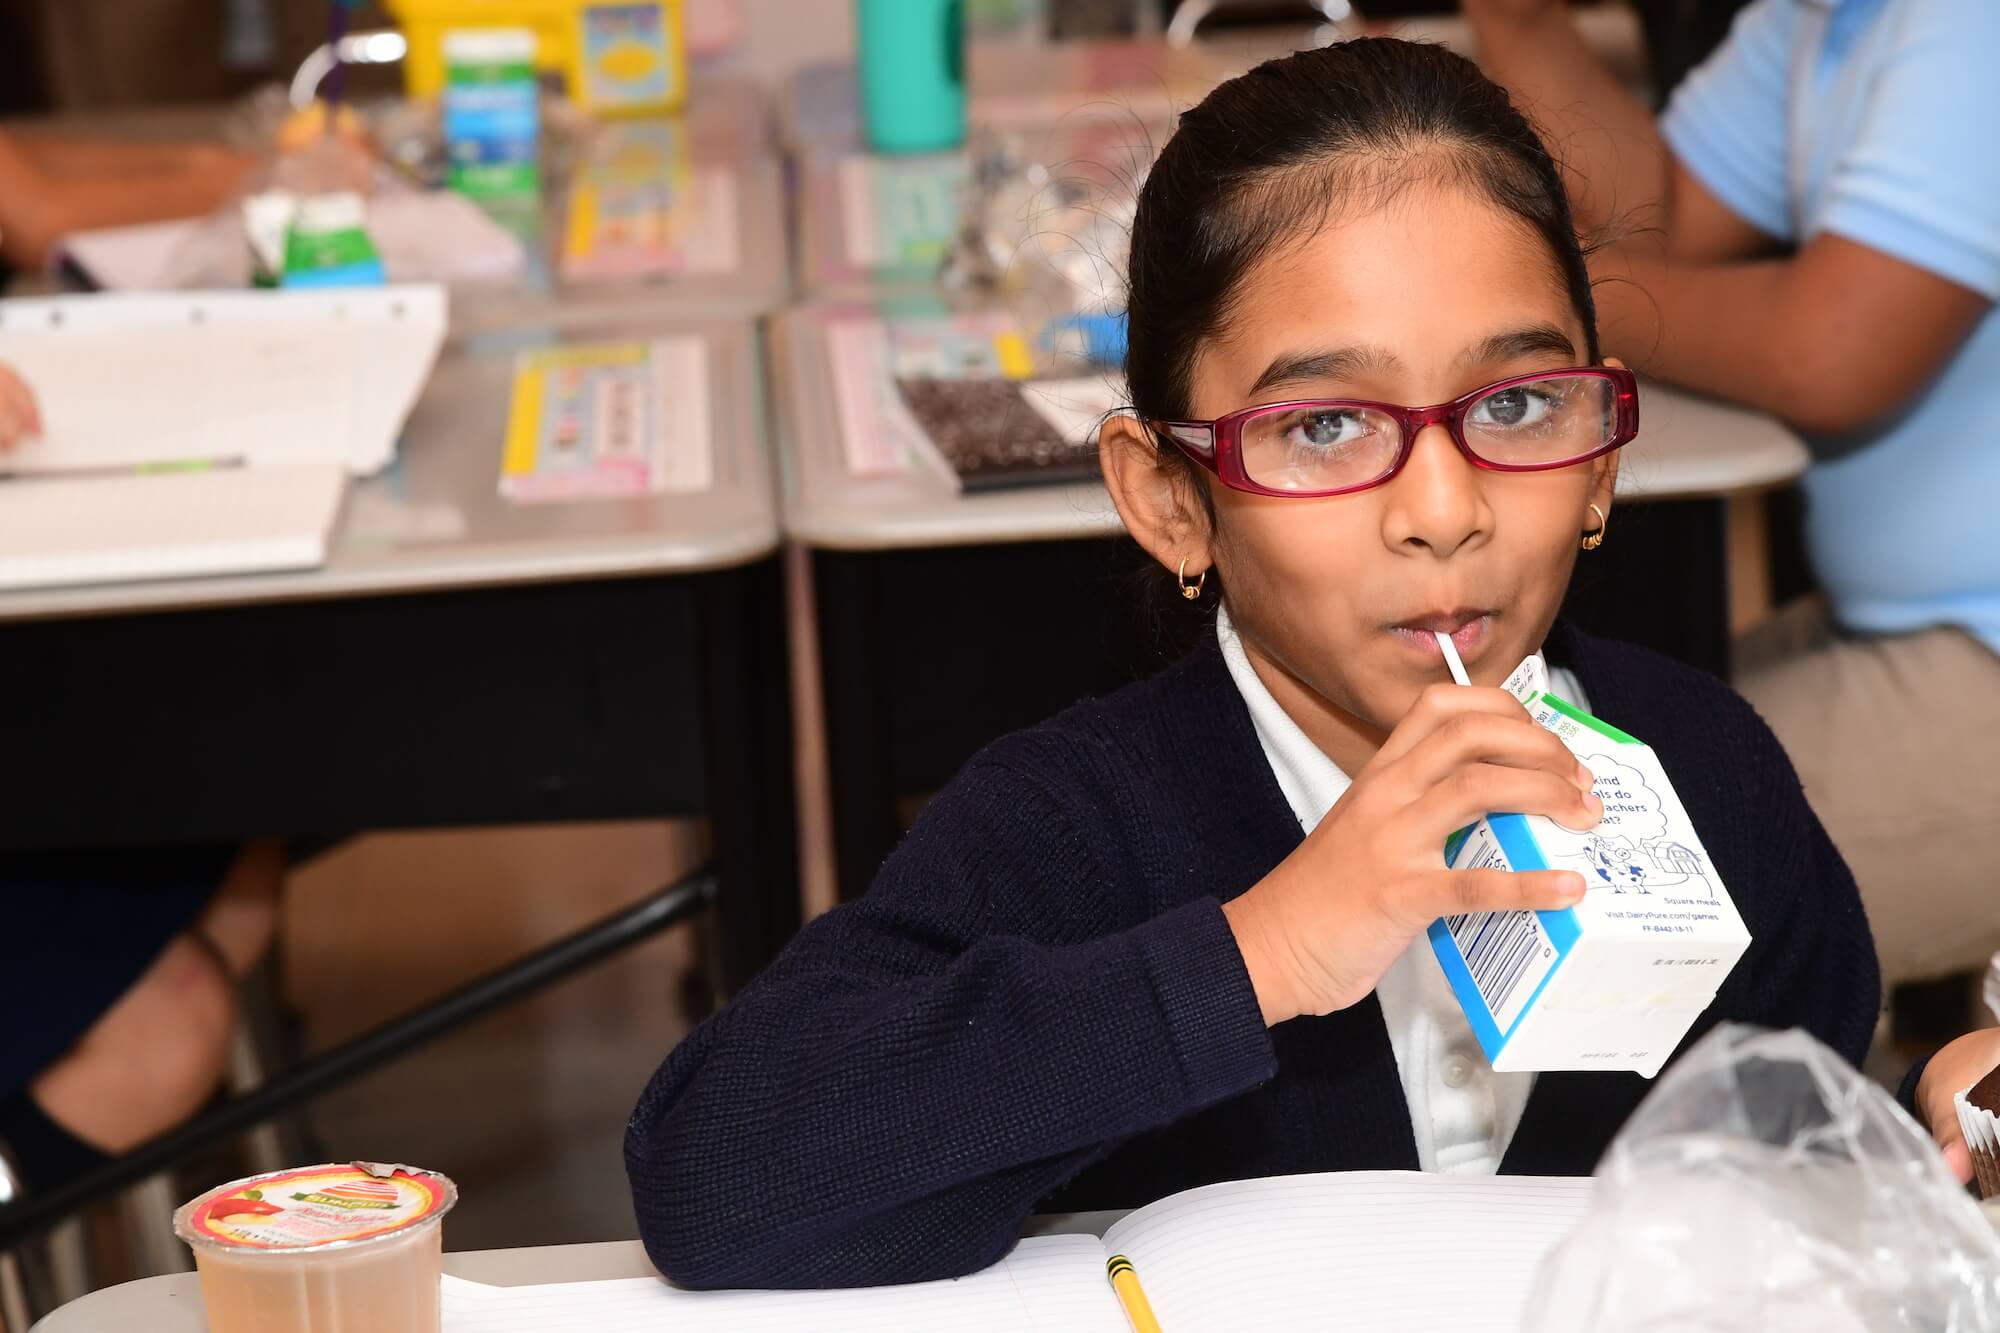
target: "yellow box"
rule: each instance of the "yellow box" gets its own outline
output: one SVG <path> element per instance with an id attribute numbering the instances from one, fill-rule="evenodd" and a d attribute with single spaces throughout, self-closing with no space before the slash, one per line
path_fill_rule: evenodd
<path id="1" fill-rule="evenodd" d="M 444 36 L 448 30 L 468 28 L 526 28 L 536 33 L 538 69 L 562 76 L 570 98 L 586 109 L 598 113 L 672 111 L 684 103 L 686 87 L 683 0 L 387 0 L 388 8 L 410 43 L 405 62 L 405 89 L 414 98 L 438 97 L 445 83 Z"/>

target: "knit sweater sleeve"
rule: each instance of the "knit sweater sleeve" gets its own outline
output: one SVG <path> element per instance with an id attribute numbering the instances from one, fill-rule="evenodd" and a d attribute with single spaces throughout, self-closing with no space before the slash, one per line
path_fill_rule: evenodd
<path id="1" fill-rule="evenodd" d="M 1036 1201 L 1121 1141 L 1253 1087 L 1275 1073 L 1275 1060 L 1242 959 L 1215 898 L 1200 898 L 1146 919 L 1136 872 L 1109 866 L 1119 838 L 1085 799 L 1057 798 L 1038 781 L 993 760 L 977 761 L 931 804 L 864 897 L 810 924 L 761 977 L 684 1041 L 646 1088 L 627 1130 L 625 1153 L 641 1235 L 657 1267 L 688 1287 L 820 1287 L 899 1283 L 959 1275 L 993 1263 L 1012 1247 Z"/>

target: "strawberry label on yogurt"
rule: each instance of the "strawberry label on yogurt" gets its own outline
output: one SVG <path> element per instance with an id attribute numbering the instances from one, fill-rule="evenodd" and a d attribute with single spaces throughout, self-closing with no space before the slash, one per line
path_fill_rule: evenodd
<path id="1" fill-rule="evenodd" d="M 177 1228 L 188 1241 L 265 1250 L 296 1250 L 363 1240 L 408 1228 L 442 1215 L 455 1201 L 456 1190 L 445 1177 L 404 1167 L 367 1169 L 363 1164 L 348 1163 L 301 1168 L 243 1180 L 213 1190 L 183 1208 Z"/>

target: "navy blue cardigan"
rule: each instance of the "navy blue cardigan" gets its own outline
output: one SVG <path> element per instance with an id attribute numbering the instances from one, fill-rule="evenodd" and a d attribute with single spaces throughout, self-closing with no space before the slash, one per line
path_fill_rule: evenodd
<path id="1" fill-rule="evenodd" d="M 1246 709 L 1213 641 L 1163 673 L 989 746 L 931 803 L 863 898 L 813 921 L 759 978 L 682 1042 L 643 1092 L 624 1149 L 641 1233 L 659 1270 L 687 1286 L 809 1287 L 896 1283 L 963 1274 L 1001 1258 L 1032 1211 L 1130 1207 L 1207 1182 L 1284 1173 L 1418 1167 L 1409 1115 L 1378 1002 L 1267 1029 L 1219 903 L 1252 886 L 1301 842 L 1301 829 L 1266 762 Z M 1557 629 L 1549 655 L 1577 671 L 1594 712 L 1657 749 L 1754 939 L 1690 1041 L 1722 1018 L 1806 1028 L 1858 1066 L 1879 1012 L 1878 963 L 1852 878 L 1812 812 L 1780 745 L 1748 705 L 1715 679 L 1646 651 Z M 1558 1073 L 1539 1076 L 1501 1170 L 1520 1174 L 1586 1174 L 1649 1085 L 1632 1074 Z"/>

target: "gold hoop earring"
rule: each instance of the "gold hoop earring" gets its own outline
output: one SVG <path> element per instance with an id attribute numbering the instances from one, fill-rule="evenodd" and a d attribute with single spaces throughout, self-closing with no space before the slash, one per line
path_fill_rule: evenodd
<path id="1" fill-rule="evenodd" d="M 1185 557 L 1180 563 L 1178 574 L 1179 589 L 1184 599 L 1191 601 L 1197 600 L 1202 594 L 1206 578 L 1206 569 L 1198 574 L 1196 581 L 1190 584 L 1186 578 L 1185 572 L 1187 561 Z"/>
<path id="2" fill-rule="evenodd" d="M 1581 543 L 1582 550 L 1594 551 L 1604 543 L 1608 520 L 1603 510 L 1597 504 L 1591 504 L 1587 507 L 1597 518 L 1599 527 L 1583 536 Z"/>

